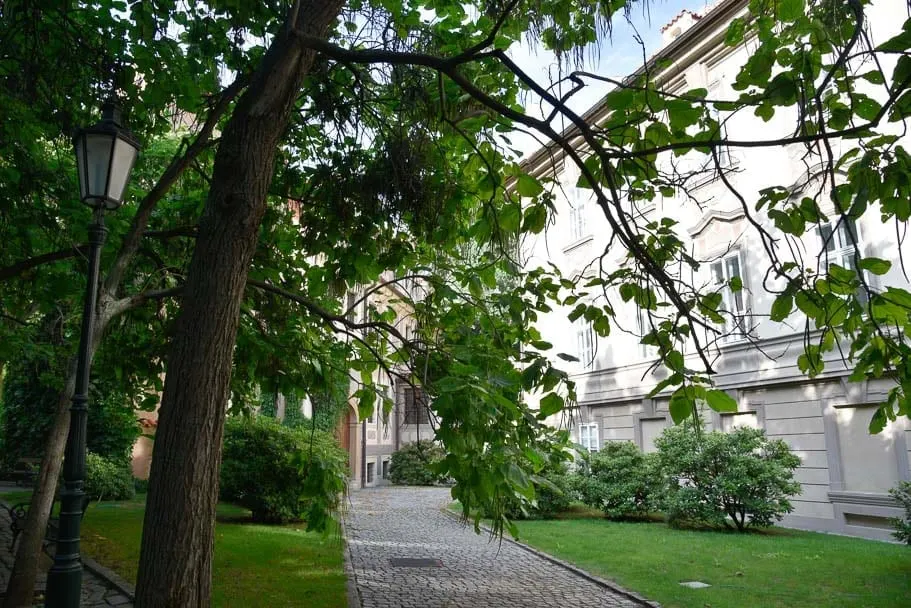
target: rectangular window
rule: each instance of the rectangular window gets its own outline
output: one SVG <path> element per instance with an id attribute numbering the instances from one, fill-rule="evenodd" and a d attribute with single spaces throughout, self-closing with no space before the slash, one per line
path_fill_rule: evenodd
<path id="1" fill-rule="evenodd" d="M 599 448 L 598 426 L 597 423 L 586 423 L 579 426 L 579 444 L 590 452 L 597 452 Z"/>
<path id="2" fill-rule="evenodd" d="M 366 484 L 370 484 L 374 482 L 375 472 L 375 463 L 371 462 L 367 462 L 367 475 Z"/>
<path id="3" fill-rule="evenodd" d="M 820 239 L 822 262 L 826 269 L 834 265 L 856 272 L 855 253 L 862 251 L 858 230 L 854 220 L 849 218 L 842 218 L 829 224 L 823 224 L 817 228 L 817 233 Z M 866 302 L 866 293 L 862 287 L 859 290 L 858 297 L 862 302 Z"/>
<path id="4" fill-rule="evenodd" d="M 405 407 L 405 424 L 428 424 L 430 420 L 427 399 L 423 389 L 408 387 L 404 389 Z"/>
<path id="5" fill-rule="evenodd" d="M 722 294 L 722 315 L 725 319 L 723 340 L 730 341 L 744 338 L 748 333 L 749 329 L 747 319 L 748 313 L 744 288 L 740 252 L 732 252 L 710 265 L 711 277 L 711 282 L 714 289 Z M 741 279 L 741 289 L 734 291 L 730 286 L 730 281 L 735 278 Z"/>
<path id="6" fill-rule="evenodd" d="M 574 187 L 571 190 L 571 205 L 569 217 L 570 221 L 569 231 L 572 242 L 578 241 L 589 234 L 586 229 L 587 225 L 586 221 L 588 202 L 591 195 L 588 191 Z"/>
<path id="7" fill-rule="evenodd" d="M 640 340 L 639 348 L 640 354 L 643 358 L 651 358 L 656 356 L 656 350 L 654 346 L 640 343 L 642 338 L 653 331 L 653 324 L 658 325 L 649 316 L 649 312 L 641 308 L 637 308 L 637 322 L 638 336 Z"/>
<path id="8" fill-rule="evenodd" d="M 390 460 L 386 459 L 385 458 L 382 462 L 382 478 L 387 480 L 388 476 Z"/>
<path id="9" fill-rule="evenodd" d="M 720 415 L 721 425 L 721 430 L 726 433 L 730 432 L 736 428 L 744 427 L 756 429 L 760 428 L 758 418 L 756 412 L 738 412 L 736 413 L 725 413 Z"/>
<path id="10" fill-rule="evenodd" d="M 576 355 L 580 361 L 582 366 L 586 368 L 592 367 L 594 356 L 594 335 L 591 323 L 583 318 L 575 320 L 574 325 L 576 340 Z"/>

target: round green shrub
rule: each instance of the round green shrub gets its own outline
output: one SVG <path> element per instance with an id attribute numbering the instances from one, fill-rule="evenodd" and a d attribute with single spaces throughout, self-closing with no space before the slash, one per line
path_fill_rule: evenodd
<path id="1" fill-rule="evenodd" d="M 347 455 L 338 445 L 333 436 L 325 432 L 284 426 L 272 418 L 259 416 L 254 418 L 229 417 L 226 423 L 222 461 L 220 491 L 222 499 L 241 505 L 251 510 L 254 521 L 268 523 L 306 520 L 310 529 L 323 529 L 347 487 Z"/>
<path id="2" fill-rule="evenodd" d="M 86 476 L 84 486 L 84 491 L 91 499 L 99 501 L 104 500 L 129 500 L 135 496 L 135 488 L 129 462 L 124 459 L 107 458 L 90 452 L 86 456 Z"/>
<path id="3" fill-rule="evenodd" d="M 433 485 L 443 482 L 446 477 L 439 472 L 441 463 L 445 457 L 445 452 L 442 447 L 429 440 L 423 440 L 405 445 L 392 454 L 390 465 L 389 478 L 393 484 L 402 485 Z"/>
<path id="4" fill-rule="evenodd" d="M 608 518 L 641 517 L 656 509 L 661 488 L 661 478 L 653 455 L 643 453 L 633 442 L 607 442 L 600 451 L 592 455 L 578 475 L 577 489 L 581 499 L 586 505 L 602 510 Z"/>
<path id="5" fill-rule="evenodd" d="M 890 521 L 896 529 L 892 534 L 896 539 L 911 546 L 911 482 L 907 481 L 901 481 L 896 487 L 891 489 L 889 493 L 892 497 L 901 504 L 904 509 L 905 513 L 903 518 L 894 518 Z"/>
<path id="6" fill-rule="evenodd" d="M 801 485 L 793 479 L 793 473 L 801 461 L 782 440 L 769 440 L 761 429 L 738 428 L 728 433 L 714 432 L 694 432 L 693 427 L 687 424 L 666 429 L 656 441 L 659 465 L 666 481 L 664 507 L 670 525 L 697 524 L 731 527 L 743 532 L 747 527 L 768 527 L 794 508 L 788 498 L 801 492 Z"/>

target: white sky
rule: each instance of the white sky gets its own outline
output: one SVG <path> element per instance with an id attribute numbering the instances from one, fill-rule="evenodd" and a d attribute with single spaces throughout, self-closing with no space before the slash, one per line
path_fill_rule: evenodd
<path id="1" fill-rule="evenodd" d="M 683 9 L 700 12 L 710 3 L 705 0 L 650 0 L 647 14 L 642 7 L 634 7 L 628 24 L 622 16 L 614 20 L 612 37 L 601 42 L 600 51 L 595 58 L 588 56 L 581 69 L 608 77 L 621 78 L 633 72 L 643 64 L 644 57 L 651 57 L 661 46 L 661 27 L 667 23 Z M 559 78 L 559 66 L 553 54 L 527 45 L 521 45 L 510 50 L 510 56 L 531 76 L 540 84 L 548 85 Z M 586 80 L 587 86 L 570 100 L 569 106 L 575 111 L 583 112 L 593 105 L 610 90 L 611 86 L 602 82 Z M 517 132 L 510 136 L 513 146 L 527 156 L 539 148 L 540 144 L 529 135 Z M 538 118 L 543 118 L 540 105 L 535 97 L 524 100 L 526 112 Z M 636 39 L 637 32 L 644 44 L 646 52 Z M 554 123 L 558 131 L 564 128 L 566 124 Z"/>

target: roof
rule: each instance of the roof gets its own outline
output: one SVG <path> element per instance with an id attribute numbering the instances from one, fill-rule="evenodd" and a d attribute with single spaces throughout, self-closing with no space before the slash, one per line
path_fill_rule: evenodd
<path id="1" fill-rule="evenodd" d="M 660 31 L 663 32 L 671 27 L 679 20 L 684 16 L 688 14 L 692 17 L 694 21 L 697 21 L 703 17 L 700 14 L 687 9 L 683 9 L 673 17 L 670 21 L 660 28 Z"/>
<path id="2" fill-rule="evenodd" d="M 747 0 L 721 0 L 715 4 L 708 7 L 706 11 L 693 26 L 669 43 L 654 55 L 641 67 L 623 80 L 624 84 L 632 82 L 648 70 L 652 70 L 660 59 L 679 57 L 690 46 L 701 39 L 713 26 L 731 19 L 733 15 L 747 4 Z M 523 170 L 534 174 L 535 169 L 554 155 L 562 156 L 558 144 L 551 142 L 536 151 L 521 163 Z M 606 97 L 615 89 L 612 89 L 580 117 L 587 124 L 595 123 L 610 110 L 605 105 Z M 578 128 L 571 124 L 560 133 L 560 138 L 564 140 L 580 137 Z M 675 20 L 679 18 L 679 13 Z"/>

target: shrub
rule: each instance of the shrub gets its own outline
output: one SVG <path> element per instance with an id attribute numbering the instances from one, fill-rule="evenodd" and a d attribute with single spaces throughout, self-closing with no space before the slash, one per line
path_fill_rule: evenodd
<path id="1" fill-rule="evenodd" d="M 89 497 L 94 500 L 129 500 L 135 496 L 135 488 L 129 462 L 124 459 L 107 458 L 90 452 L 86 456 L 86 474 L 84 490 Z"/>
<path id="2" fill-rule="evenodd" d="M 565 464 L 561 463 L 557 465 L 550 464 L 538 473 L 538 477 L 535 481 L 535 494 L 533 502 L 528 502 L 515 497 L 510 498 L 504 513 L 509 519 L 547 519 L 568 509 L 574 496 L 574 489 L 572 483 L 572 477 L 569 473 Z"/>
<path id="3" fill-rule="evenodd" d="M 389 477 L 392 483 L 399 485 L 434 485 L 442 482 L 446 478 L 439 472 L 440 464 L 445 457 L 445 452 L 442 447 L 428 440 L 409 443 L 393 453 L 390 464 Z"/>
<path id="4" fill-rule="evenodd" d="M 578 490 L 581 500 L 589 506 L 603 510 L 606 516 L 612 518 L 622 518 L 634 516 L 644 516 L 657 508 L 658 495 L 661 488 L 661 479 L 657 468 L 656 457 L 652 454 L 645 454 L 632 442 L 610 442 L 605 444 L 601 451 L 594 454 L 588 459 L 588 463 L 578 475 Z"/>
<path id="5" fill-rule="evenodd" d="M 911 546 L 911 482 L 907 481 L 901 481 L 897 486 L 889 491 L 890 495 L 902 505 L 905 511 L 904 518 L 895 518 L 890 521 L 896 529 L 893 535 L 896 539 Z"/>
<path id="6" fill-rule="evenodd" d="M 731 527 L 731 523 L 740 532 L 751 526 L 767 527 L 793 509 L 788 497 L 800 493 L 800 484 L 793 479 L 793 471 L 801 463 L 782 440 L 768 440 L 763 429 L 739 428 L 729 433 L 713 432 L 696 434 L 690 424 L 667 428 L 656 441 L 659 465 L 666 482 L 665 509 L 670 524 L 695 523 Z"/>
<path id="7" fill-rule="evenodd" d="M 276 523 L 305 519 L 310 529 L 321 529 L 325 527 L 330 513 L 338 507 L 340 497 L 347 487 L 347 456 L 330 434 L 324 432 L 289 428 L 268 417 L 245 418 L 229 417 L 226 423 L 222 461 L 220 493 L 222 498 L 250 509 L 255 522 Z"/>
<path id="8" fill-rule="evenodd" d="M 147 493 L 149 486 L 149 480 L 147 479 L 133 478 L 135 493 Z"/>

